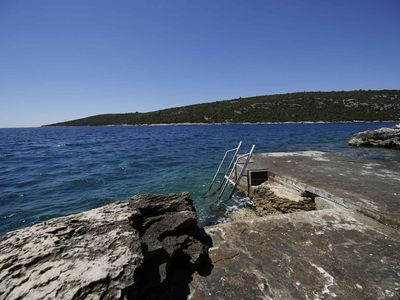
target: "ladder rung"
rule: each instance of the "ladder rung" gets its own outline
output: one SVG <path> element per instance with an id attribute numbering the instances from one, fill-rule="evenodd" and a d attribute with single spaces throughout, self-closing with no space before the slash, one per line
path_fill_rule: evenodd
<path id="1" fill-rule="evenodd" d="M 231 183 L 231 184 L 235 184 L 235 182 L 230 178 L 226 175 L 223 177 Z"/>

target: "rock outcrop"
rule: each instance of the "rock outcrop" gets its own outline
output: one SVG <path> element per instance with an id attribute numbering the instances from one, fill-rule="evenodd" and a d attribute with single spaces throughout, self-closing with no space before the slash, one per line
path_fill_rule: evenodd
<path id="1" fill-rule="evenodd" d="M 205 274 L 210 271 L 205 234 L 197 227 L 196 216 L 189 194 L 183 193 L 179 195 L 157 196 L 148 195 L 135 197 L 130 200 L 118 202 L 76 215 L 54 219 L 44 223 L 10 233 L 0 239 L 0 299 L 159 299 L 186 299 L 189 292 L 188 286 L 194 272 Z"/>
<path id="2" fill-rule="evenodd" d="M 354 134 L 350 139 L 348 143 L 352 146 L 364 146 L 394 148 L 400 149 L 400 125 L 397 125 L 391 128 L 381 128 L 376 130 L 366 131 Z"/>

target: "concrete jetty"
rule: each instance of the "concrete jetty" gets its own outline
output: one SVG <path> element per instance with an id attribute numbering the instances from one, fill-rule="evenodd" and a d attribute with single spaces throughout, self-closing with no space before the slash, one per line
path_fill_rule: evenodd
<path id="1" fill-rule="evenodd" d="M 400 228 L 400 163 L 393 161 L 376 161 L 364 160 L 352 157 L 342 156 L 316 151 L 305 151 L 301 152 L 285 152 L 265 153 L 254 155 L 248 167 L 248 171 L 267 170 L 268 181 L 282 185 L 282 187 L 294 189 L 300 192 L 310 192 L 317 196 L 330 202 L 361 213 L 391 227 Z M 256 187 L 248 185 L 247 178 L 243 178 L 240 184 L 240 188 L 250 194 L 254 192 Z"/>
<path id="2" fill-rule="evenodd" d="M 400 164 L 395 162 L 368 161 L 313 151 L 286 153 L 268 153 L 254 155 L 248 167 L 248 172 L 257 171 L 265 176 L 268 181 L 256 186 L 250 186 L 251 178 L 242 178 L 239 188 L 253 199 L 254 204 L 260 204 L 270 212 L 279 214 L 251 218 L 208 227 L 206 231 L 213 243 L 208 252 L 214 267 L 209 277 L 195 275 L 191 285 L 191 299 L 400 299 L 400 195 Z M 301 211 L 302 203 L 310 203 L 303 199 L 312 199 L 315 203 L 312 211 Z"/>

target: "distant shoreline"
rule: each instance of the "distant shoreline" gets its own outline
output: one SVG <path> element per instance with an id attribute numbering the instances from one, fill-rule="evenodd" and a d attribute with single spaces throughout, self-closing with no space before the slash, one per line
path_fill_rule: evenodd
<path id="1" fill-rule="evenodd" d="M 307 121 L 295 122 L 291 121 L 283 122 L 253 122 L 231 123 L 191 123 L 187 122 L 181 123 L 168 123 L 146 124 L 119 124 L 97 125 L 53 125 L 39 126 L 42 127 L 101 127 L 131 127 L 154 126 L 209 126 L 216 125 L 220 126 L 239 125 L 273 125 L 296 124 L 300 125 L 303 124 L 339 124 L 362 123 L 393 123 L 400 122 L 400 120 L 384 120 L 386 121 L 375 120 L 369 121 L 355 120 L 353 121 Z"/>
<path id="2" fill-rule="evenodd" d="M 383 120 L 400 120 L 400 90 L 358 90 L 356 91 L 317 92 L 306 92 L 270 95 L 240 98 L 175 107 L 148 112 L 112 113 L 99 114 L 72 120 L 42 125 L 47 126 L 161 126 L 204 125 L 251 124 L 306 124 L 356 122 L 364 122 L 368 120 L 372 122 Z"/>

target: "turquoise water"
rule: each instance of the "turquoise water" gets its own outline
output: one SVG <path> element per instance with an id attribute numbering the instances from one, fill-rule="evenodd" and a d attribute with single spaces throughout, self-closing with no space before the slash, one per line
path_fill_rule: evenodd
<path id="1" fill-rule="evenodd" d="M 239 140 L 243 140 L 245 148 L 249 148 L 253 143 L 257 145 L 256 152 L 311 150 L 319 150 L 358 156 L 373 159 L 400 160 L 400 151 L 380 149 L 355 149 L 347 146 L 347 140 L 354 133 L 359 131 L 394 125 L 389 123 L 356 123 L 354 124 L 301 124 L 246 125 L 108 127 L 31 128 L 19 129 L 0 129 L 0 234 L 59 216 L 80 212 L 117 200 L 125 199 L 135 194 L 150 193 L 168 193 L 186 191 L 191 193 L 201 221 L 212 219 L 215 212 L 215 199 L 211 197 L 202 197 L 225 150 L 236 146 Z M 236 196 L 237 202 L 242 197 Z"/>

